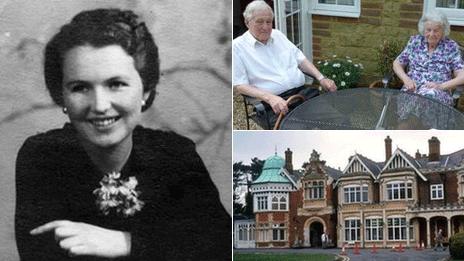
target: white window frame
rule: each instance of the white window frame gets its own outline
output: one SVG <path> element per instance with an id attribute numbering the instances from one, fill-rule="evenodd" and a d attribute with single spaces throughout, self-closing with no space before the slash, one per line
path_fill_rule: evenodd
<path id="1" fill-rule="evenodd" d="M 402 241 L 407 239 L 407 232 L 408 226 L 407 221 L 405 217 L 391 217 L 387 218 L 387 240 L 392 241 Z M 404 228 L 404 238 L 402 237 L 402 233 L 401 233 Z M 398 225 L 395 224 L 395 220 L 398 220 Z M 398 233 L 396 233 L 396 229 L 398 229 Z M 391 219 L 391 225 L 389 225 L 390 221 Z M 404 224 L 402 224 L 403 219 L 404 220 Z M 391 234 L 392 238 L 389 238 Z M 389 232 L 392 231 L 392 233 Z"/>
<path id="2" fill-rule="evenodd" d="M 360 0 L 354 0 L 354 6 L 334 4 L 321 4 L 318 0 L 315 0 L 311 1 L 310 13 L 313 14 L 323 15 L 330 16 L 349 17 L 354 18 L 359 18 L 360 16 L 361 11 L 360 4 Z"/>
<path id="3" fill-rule="evenodd" d="M 257 211 L 267 211 L 268 209 L 268 197 L 267 195 L 263 196 L 259 195 L 257 197 Z"/>
<path id="4" fill-rule="evenodd" d="M 411 181 L 405 181 L 407 182 L 401 181 L 392 181 L 394 182 L 389 182 L 385 185 L 386 191 L 386 200 L 390 201 L 401 200 L 408 200 L 413 198 L 413 186 Z M 405 196 L 403 199 L 401 196 L 401 190 L 404 190 L 404 194 Z M 398 194 L 398 197 L 394 197 L 395 194 L 394 191 L 398 191 L 397 196 Z M 392 197 L 390 199 L 390 190 L 391 192 Z M 389 189 L 388 187 L 389 185 L 393 186 Z M 411 194 L 410 196 L 408 192 L 410 190 Z"/>
<path id="5" fill-rule="evenodd" d="M 368 185 L 365 184 L 361 186 L 359 185 L 352 185 L 344 186 L 343 189 L 343 202 L 347 204 L 354 203 L 363 203 L 368 202 Z M 359 202 L 357 199 L 357 195 L 359 192 Z M 354 198 L 351 197 L 352 193 L 354 193 Z M 365 197 L 364 192 L 366 192 L 366 196 Z M 348 200 L 345 199 L 349 198 L 348 199 Z M 348 198 L 347 196 L 348 193 Z"/>
<path id="6" fill-rule="evenodd" d="M 439 200 L 444 199 L 444 188 L 443 184 L 434 184 L 430 186 L 430 194 L 431 200 Z M 439 196 L 438 195 L 439 192 L 441 192 L 441 197 Z"/>
<path id="7" fill-rule="evenodd" d="M 345 241 L 349 242 L 356 241 L 360 241 L 361 237 L 361 222 L 360 218 L 348 218 L 344 220 L 345 222 L 344 221 L 345 228 L 344 226 L 345 237 Z M 355 235 L 353 239 L 353 237 L 351 237 L 351 231 L 355 231 Z M 347 227 L 347 223 L 348 221 L 348 225 Z"/>
<path id="8" fill-rule="evenodd" d="M 272 229 L 272 241 L 286 241 L 286 233 L 285 224 L 281 223 L 282 224 L 273 224 Z"/>
<path id="9" fill-rule="evenodd" d="M 366 241 L 382 241 L 383 239 L 383 230 L 384 226 L 383 223 L 383 219 L 380 217 L 370 217 L 365 219 L 365 235 Z M 369 231 L 370 233 L 367 232 Z"/>
<path id="10" fill-rule="evenodd" d="M 317 180 L 315 181 L 310 181 L 306 183 L 305 196 L 305 198 L 310 200 L 317 199 L 325 199 L 325 188 L 324 181 Z"/>
<path id="11" fill-rule="evenodd" d="M 445 8 L 437 7 L 436 6 L 436 0 L 424 0 L 424 7 L 423 14 L 436 10 L 443 12 L 447 17 L 451 25 L 462 26 L 464 26 L 464 9 Z"/>

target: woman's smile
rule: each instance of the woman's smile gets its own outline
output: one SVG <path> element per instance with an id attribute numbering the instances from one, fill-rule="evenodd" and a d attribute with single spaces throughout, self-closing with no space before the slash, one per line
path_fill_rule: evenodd
<path id="1" fill-rule="evenodd" d="M 85 45 L 73 48 L 67 52 L 64 59 L 63 74 L 63 96 L 70 120 L 83 140 L 99 147 L 107 147 L 116 146 L 131 139 L 133 129 L 141 120 L 142 101 L 144 97 L 142 81 L 134 66 L 133 58 L 126 53 L 119 45 L 113 45 L 97 48 Z"/>

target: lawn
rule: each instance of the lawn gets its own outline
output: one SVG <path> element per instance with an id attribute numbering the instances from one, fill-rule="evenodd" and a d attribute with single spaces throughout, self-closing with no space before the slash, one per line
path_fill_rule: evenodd
<path id="1" fill-rule="evenodd" d="M 290 261 L 310 260 L 313 261 L 331 261 L 335 260 L 335 256 L 330 254 L 292 254 L 288 253 L 284 254 L 270 253 L 235 253 L 233 260 L 236 261 L 283 261 L 281 260 Z"/>

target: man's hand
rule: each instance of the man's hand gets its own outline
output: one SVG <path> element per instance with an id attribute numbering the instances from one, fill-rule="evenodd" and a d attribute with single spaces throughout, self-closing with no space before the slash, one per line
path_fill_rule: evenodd
<path id="1" fill-rule="evenodd" d="M 285 115 L 288 111 L 288 107 L 287 103 L 284 99 L 279 96 L 275 95 L 269 95 L 269 98 L 267 99 L 267 103 L 270 105 L 273 110 L 275 114 L 280 114 L 278 113 L 283 112 Z"/>
<path id="2" fill-rule="evenodd" d="M 325 78 L 320 81 L 321 86 L 322 86 L 327 90 L 330 92 L 333 92 L 337 90 L 337 86 L 336 86 L 334 81 L 330 79 L 326 78 Z"/>
<path id="3" fill-rule="evenodd" d="M 30 231 L 30 235 L 37 235 L 48 232 L 53 232 L 56 240 L 58 244 L 63 250 L 67 251 L 70 256 L 81 256 L 81 255 L 111 258 L 126 256 L 130 254 L 130 233 L 102 228 L 100 227 L 84 223 L 68 221 L 69 220 L 56 220 L 38 227 Z"/>

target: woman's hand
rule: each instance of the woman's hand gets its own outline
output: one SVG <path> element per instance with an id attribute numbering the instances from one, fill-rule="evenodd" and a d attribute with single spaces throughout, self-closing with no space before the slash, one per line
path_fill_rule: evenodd
<path id="1" fill-rule="evenodd" d="M 403 81 L 404 83 L 405 88 L 406 86 L 407 91 L 415 91 L 416 89 L 416 84 L 413 80 L 408 77 L 406 77 L 408 78 Z"/>
<path id="2" fill-rule="evenodd" d="M 430 88 L 442 90 L 443 89 L 441 84 L 440 83 L 432 82 L 428 82 L 424 84 L 425 87 Z"/>
<path id="3" fill-rule="evenodd" d="M 68 221 L 69 220 L 57 220 L 45 224 L 30 231 L 31 235 L 37 235 L 48 232 L 53 232 L 56 240 L 58 244 L 63 250 L 67 251 L 70 256 L 77 256 L 84 255 L 111 258 L 126 256 L 130 254 L 130 233 L 102 228 L 100 227 L 84 223 Z"/>

